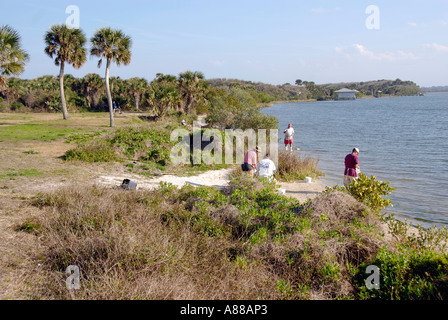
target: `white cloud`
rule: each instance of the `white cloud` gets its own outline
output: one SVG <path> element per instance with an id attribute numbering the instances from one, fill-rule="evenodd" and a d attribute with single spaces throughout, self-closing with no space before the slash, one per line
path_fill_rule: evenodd
<path id="1" fill-rule="evenodd" d="M 439 52 L 448 52 L 448 46 L 443 45 L 435 43 L 431 43 L 433 44 L 426 44 L 424 45 L 425 47 L 433 49 Z"/>
<path id="2" fill-rule="evenodd" d="M 389 61 L 391 62 L 403 60 L 415 60 L 419 58 L 414 54 L 409 52 L 405 52 L 401 50 L 395 51 L 397 52 L 377 53 L 369 50 L 364 46 L 360 44 L 355 44 L 353 45 L 358 54 L 371 60 L 382 61 Z"/>
<path id="3" fill-rule="evenodd" d="M 408 25 L 413 27 L 417 27 L 417 23 L 413 22 L 408 22 Z"/>

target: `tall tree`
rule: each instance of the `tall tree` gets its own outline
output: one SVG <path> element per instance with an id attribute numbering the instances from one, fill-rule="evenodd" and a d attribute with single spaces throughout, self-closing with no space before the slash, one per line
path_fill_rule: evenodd
<path id="1" fill-rule="evenodd" d="M 134 104 L 137 112 L 138 110 L 139 112 L 139 107 L 142 96 L 144 94 L 148 87 L 148 83 L 146 79 L 134 77 L 135 78 L 128 79 L 128 81 L 127 81 L 129 93 L 131 93 L 134 99 Z"/>
<path id="2" fill-rule="evenodd" d="M 98 104 L 101 93 L 104 88 L 103 81 L 99 75 L 95 73 L 89 73 L 84 76 L 82 83 L 82 89 L 87 101 L 90 108 L 91 109 L 95 107 Z"/>
<path id="3" fill-rule="evenodd" d="M 184 102 L 184 113 L 190 113 L 196 103 L 201 100 L 205 100 L 204 95 L 207 84 L 204 80 L 204 75 L 200 72 L 185 71 L 187 72 L 180 73 L 178 78 L 181 95 Z"/>
<path id="4" fill-rule="evenodd" d="M 64 91 L 64 69 L 66 63 L 72 64 L 74 68 L 78 69 L 83 65 L 86 60 L 86 50 L 84 46 L 86 42 L 86 38 L 83 32 L 79 29 L 71 28 L 64 24 L 57 25 L 53 25 L 46 33 L 44 38 L 46 46 L 45 49 L 45 53 L 50 57 L 55 59 L 55 65 L 60 67 L 59 80 L 59 84 L 63 117 L 65 119 L 69 119 Z"/>
<path id="5" fill-rule="evenodd" d="M 0 26 L 0 90 L 8 86 L 6 78 L 7 76 L 16 75 L 16 76 L 20 74 L 24 71 L 26 62 L 30 61 L 29 60 L 29 56 L 25 50 L 21 46 L 21 39 L 19 33 L 8 25 Z"/>
<path id="6" fill-rule="evenodd" d="M 120 30 L 114 30 L 108 27 L 103 28 L 99 29 L 91 39 L 92 48 L 90 52 L 92 56 L 99 57 L 98 67 L 101 67 L 103 58 L 106 59 L 106 70 L 105 77 L 106 91 L 110 116 L 110 127 L 114 126 L 114 113 L 112 105 L 112 100 L 109 83 L 110 68 L 111 62 L 115 62 L 118 67 L 122 64 L 127 65 L 131 62 L 131 50 L 130 50 L 132 42 L 130 37 L 126 35 Z"/>
<path id="7" fill-rule="evenodd" d="M 181 99 L 178 91 L 175 85 L 175 83 L 167 81 L 160 81 L 154 80 L 149 87 L 149 103 L 152 105 L 154 114 L 156 115 L 159 120 L 163 120 L 169 110 L 173 108 Z"/>

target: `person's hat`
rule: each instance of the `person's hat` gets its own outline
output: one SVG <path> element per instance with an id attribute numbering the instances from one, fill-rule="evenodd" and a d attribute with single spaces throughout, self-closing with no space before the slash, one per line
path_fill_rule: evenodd
<path id="1" fill-rule="evenodd" d="M 354 148 L 353 150 L 359 153 L 359 149 L 358 148 Z"/>
<path id="2" fill-rule="evenodd" d="M 256 152 L 260 152 L 261 150 L 257 145 L 255 149 Z"/>
<path id="3" fill-rule="evenodd" d="M 288 126 L 292 126 L 292 123 L 289 123 Z"/>

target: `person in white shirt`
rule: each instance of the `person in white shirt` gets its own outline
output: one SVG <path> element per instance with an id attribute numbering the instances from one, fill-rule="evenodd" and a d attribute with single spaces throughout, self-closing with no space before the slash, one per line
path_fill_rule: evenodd
<path id="1" fill-rule="evenodd" d="M 270 159 L 270 155 L 271 154 L 267 153 L 264 159 L 259 162 L 257 166 L 257 176 L 260 177 L 265 177 L 269 179 L 269 181 L 275 180 L 273 181 L 277 184 L 277 180 L 273 177 L 277 169 L 276 168 L 275 163 L 271 160 Z"/>
<path id="2" fill-rule="evenodd" d="M 285 150 L 288 150 L 288 144 L 290 147 L 290 151 L 292 151 L 292 149 L 293 137 L 295 133 L 293 128 L 292 127 L 292 123 L 288 124 L 288 128 L 284 130 L 285 138 L 284 137 Z"/>

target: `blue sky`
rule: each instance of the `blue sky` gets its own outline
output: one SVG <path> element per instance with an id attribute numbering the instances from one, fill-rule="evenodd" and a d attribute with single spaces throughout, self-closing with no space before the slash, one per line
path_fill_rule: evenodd
<path id="1" fill-rule="evenodd" d="M 21 77 L 33 78 L 47 74 L 58 75 L 58 69 L 44 52 L 43 36 L 52 24 L 65 22 L 70 14 L 66 13 L 66 8 L 71 5 L 78 6 L 80 14 L 80 26 L 89 40 L 98 28 L 105 26 L 119 29 L 132 37 L 132 60 L 129 66 L 112 66 L 111 76 L 119 76 L 125 79 L 136 76 L 152 80 L 158 72 L 176 75 L 186 70 L 201 71 L 208 78 L 232 78 L 276 84 L 293 83 L 298 79 L 313 81 L 319 84 L 346 81 L 364 81 L 382 79 L 394 79 L 411 80 L 422 86 L 448 85 L 448 0 L 409 1 L 357 0 L 321 1 L 277 0 L 228 0 L 224 1 L 206 0 L 122 1 L 1 0 L 0 25 L 9 24 L 22 35 L 23 47 L 28 51 L 31 59 Z M 97 69 L 97 58 L 90 58 L 79 71 L 67 66 L 66 72 L 80 78 L 87 73 L 97 73 L 104 77 L 104 63 L 101 69 Z M 373 4 L 379 11 L 379 19 L 373 20 L 380 29 L 367 28 L 366 23 L 372 12 L 366 13 L 366 8 Z"/>

